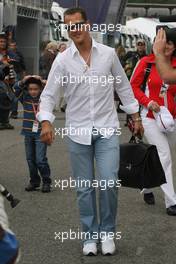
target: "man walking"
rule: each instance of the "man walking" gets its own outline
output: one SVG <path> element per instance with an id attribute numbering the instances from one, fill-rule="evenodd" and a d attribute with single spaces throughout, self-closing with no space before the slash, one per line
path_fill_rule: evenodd
<path id="1" fill-rule="evenodd" d="M 115 253 L 115 245 L 113 237 L 108 234 L 115 233 L 117 206 L 117 189 L 116 184 L 118 175 L 119 163 L 119 140 L 116 132 L 119 127 L 117 114 L 114 103 L 114 89 L 116 90 L 123 104 L 123 108 L 128 114 L 132 114 L 135 126 L 135 133 L 142 133 L 143 130 L 138 113 L 139 105 L 135 99 L 131 88 L 127 78 L 113 49 L 96 42 L 91 38 L 87 29 L 89 25 L 85 11 L 80 8 L 71 8 L 66 11 L 64 17 L 67 30 L 72 41 L 71 47 L 58 55 L 53 64 L 48 80 L 47 84 L 41 96 L 40 111 L 37 116 L 38 120 L 42 122 L 42 140 L 48 144 L 52 143 L 54 138 L 54 134 L 52 126 L 54 119 L 52 112 L 58 100 L 60 90 L 63 86 L 65 99 L 67 104 L 66 115 L 66 126 L 68 129 L 68 146 L 70 154 L 73 175 L 76 181 L 88 181 L 91 185 L 77 186 L 78 203 L 80 212 L 80 216 L 83 232 L 86 234 L 83 245 L 83 255 L 97 255 L 97 248 L 98 238 L 96 234 L 99 235 L 103 255 L 111 255 Z M 100 218 L 98 222 L 96 203 L 96 191 L 92 183 L 94 179 L 94 158 L 95 158 L 100 181 L 113 182 L 113 186 L 109 186 L 104 190 L 100 190 L 99 203 L 99 214 Z"/>

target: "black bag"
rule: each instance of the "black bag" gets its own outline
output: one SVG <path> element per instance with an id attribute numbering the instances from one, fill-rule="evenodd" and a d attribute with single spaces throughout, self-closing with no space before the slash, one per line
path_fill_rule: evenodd
<path id="1" fill-rule="evenodd" d="M 121 182 L 122 186 L 127 187 L 143 189 L 144 188 L 151 188 L 158 187 L 166 182 L 165 174 L 161 163 L 159 157 L 156 146 L 154 145 L 146 144 L 138 140 L 133 136 L 129 143 L 121 144 L 120 147 L 120 160 L 119 179 Z"/>

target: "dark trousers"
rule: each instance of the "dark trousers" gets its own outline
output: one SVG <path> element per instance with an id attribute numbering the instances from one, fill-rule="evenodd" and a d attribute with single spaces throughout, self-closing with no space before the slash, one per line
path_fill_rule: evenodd
<path id="1" fill-rule="evenodd" d="M 30 135 L 32 136 L 25 136 L 25 145 L 26 157 L 29 169 L 30 175 L 30 183 L 33 185 L 40 185 L 41 179 L 42 178 L 43 183 L 51 183 L 50 172 L 50 168 L 48 162 L 48 160 L 46 156 L 47 152 L 47 145 L 44 143 L 37 137 Z"/>
<path id="2" fill-rule="evenodd" d="M 10 110 L 8 110 L 0 109 L 0 122 L 1 124 L 5 124 L 9 123 L 9 114 Z"/>
<path id="3" fill-rule="evenodd" d="M 11 110 L 13 114 L 18 114 L 18 98 L 16 97 L 14 97 L 12 104 L 12 106 Z"/>

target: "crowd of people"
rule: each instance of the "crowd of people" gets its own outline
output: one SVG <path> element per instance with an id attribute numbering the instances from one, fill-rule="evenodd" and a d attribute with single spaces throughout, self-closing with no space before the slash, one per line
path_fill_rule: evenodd
<path id="1" fill-rule="evenodd" d="M 175 147 L 176 142 L 175 123 L 171 126 L 171 121 L 175 122 L 176 114 L 176 105 L 175 101 L 176 91 L 176 85 L 167 83 L 161 76 L 156 65 L 156 47 L 153 54 L 146 55 L 146 42 L 142 39 L 138 39 L 136 45 L 136 51 L 126 51 L 120 44 L 115 50 L 94 41 L 86 30 L 68 32 L 72 43 L 69 48 L 63 43 L 58 46 L 56 43 L 48 43 L 42 52 L 40 59 L 40 75 L 27 75 L 23 56 L 18 50 L 15 42 L 9 43 L 4 34 L 0 34 L 0 129 L 15 129 L 9 122 L 9 118 L 18 118 L 18 101 L 23 105 L 24 115 L 22 130 L 22 134 L 25 138 L 26 159 L 28 164 L 30 179 L 26 191 L 34 191 L 39 188 L 42 181 L 42 192 L 47 193 L 51 191 L 51 172 L 47 157 L 47 146 L 52 144 L 54 137 L 54 130 L 52 124 L 55 117 L 53 112 L 56 107 L 65 109 L 67 106 L 66 126 L 78 128 L 83 127 L 93 131 L 88 135 L 68 135 L 67 140 L 73 175 L 76 180 L 80 179 L 92 181 L 94 177 L 94 157 L 98 168 L 101 180 L 111 180 L 115 182 L 118 178 L 119 160 L 119 140 L 115 132 L 101 134 L 100 128 L 111 128 L 115 129 L 120 126 L 114 102 L 114 89 L 120 101 L 120 108 L 128 114 L 132 120 L 134 129 L 133 133 L 141 137 L 144 135 L 148 142 L 156 146 L 166 178 L 166 183 L 161 186 L 165 196 L 166 211 L 168 215 L 176 216 L 176 196 L 173 181 L 171 147 Z M 113 255 L 116 250 L 114 239 L 108 236 L 109 233 L 114 233 L 116 228 L 117 200 L 117 188 L 113 187 L 100 192 L 99 204 L 100 208 L 100 225 L 98 219 L 96 205 L 96 193 L 93 187 L 82 187 L 77 188 L 78 203 L 80 211 L 80 216 L 83 232 L 90 234 L 83 242 L 83 255 L 97 255 L 97 246 L 98 240 L 94 238 L 94 233 L 104 232 L 104 237 L 101 241 L 102 255 Z M 87 75 L 91 73 L 91 67 L 95 68 L 99 75 L 107 75 L 111 72 L 112 76 L 121 75 L 121 83 L 108 84 L 104 86 L 94 83 L 90 86 L 85 83 L 78 83 L 61 85 L 54 77 L 66 76 L 71 72 L 76 76 L 80 73 Z M 70 24 L 89 23 L 85 11 L 79 7 L 65 11 L 65 23 Z M 175 52 L 176 48 L 176 39 L 165 39 L 164 55 L 174 68 L 176 64 Z M 152 190 L 143 189 L 144 201 L 150 205 L 155 204 L 155 198 Z M 58 93 L 62 98 L 62 102 L 58 104 Z M 67 102 L 62 103 L 64 95 Z M 167 116 L 167 123 L 163 117 Z M 160 126 L 157 124 L 160 117 Z M 95 130 L 99 131 L 94 135 Z"/>

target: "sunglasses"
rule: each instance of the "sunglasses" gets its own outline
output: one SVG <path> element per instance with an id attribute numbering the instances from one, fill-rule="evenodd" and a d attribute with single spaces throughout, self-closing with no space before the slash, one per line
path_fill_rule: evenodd
<path id="1" fill-rule="evenodd" d="M 82 30 L 82 28 L 85 23 L 85 21 L 80 21 L 80 22 L 69 25 L 66 24 L 65 27 L 65 31 L 66 29 L 69 33 L 71 31 Z"/>

